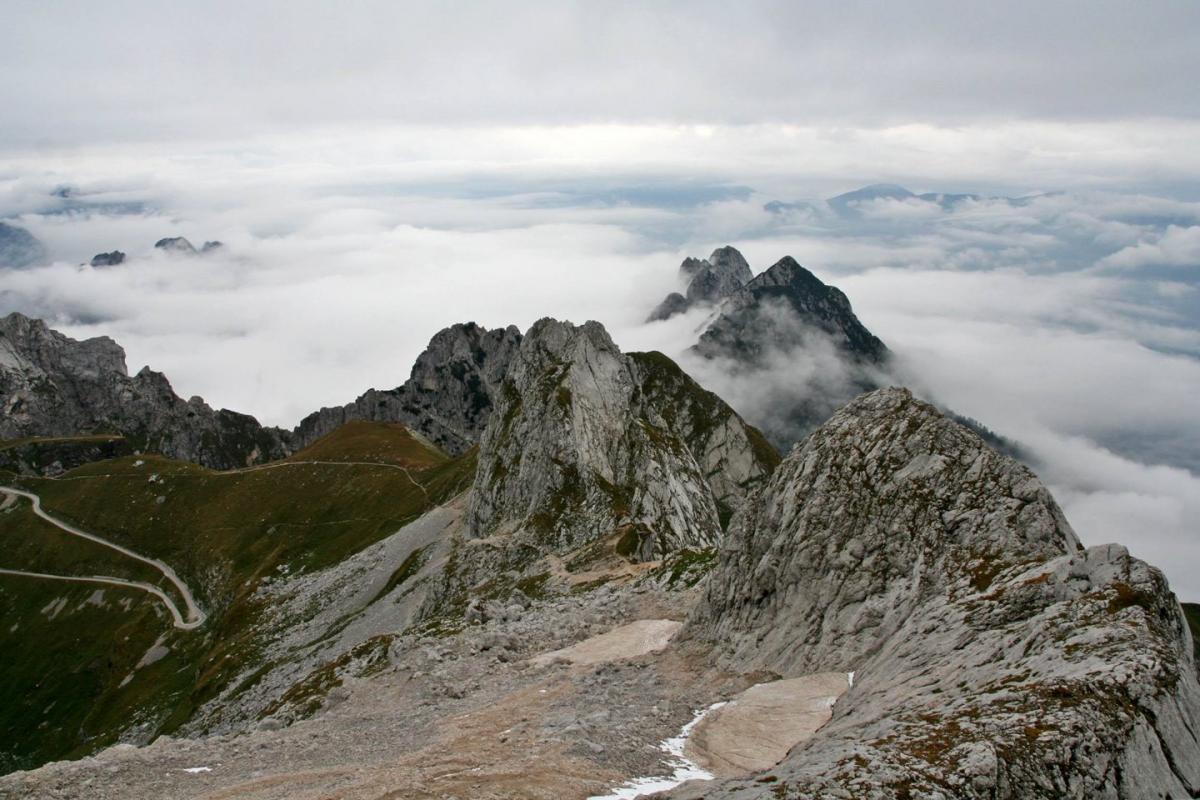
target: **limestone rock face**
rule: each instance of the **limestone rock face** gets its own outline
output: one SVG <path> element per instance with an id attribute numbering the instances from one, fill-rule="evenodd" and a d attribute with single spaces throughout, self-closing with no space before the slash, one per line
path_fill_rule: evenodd
<path id="1" fill-rule="evenodd" d="M 163 374 L 145 368 L 132 378 L 127 373 L 124 350 L 107 336 L 78 342 L 48 328 L 44 322 L 15 313 L 0 320 L 0 439 L 33 436 L 72 436 L 94 433 L 124 434 L 132 447 L 220 469 L 233 468 L 281 457 L 288 452 L 286 432 L 261 426 L 253 417 L 226 410 L 213 410 L 198 397 L 185 401 L 178 397 Z"/>
<path id="2" fill-rule="evenodd" d="M 350 420 L 400 422 L 425 436 L 441 449 L 453 455 L 459 455 L 478 443 L 495 404 L 495 395 L 522 338 L 516 326 L 489 330 L 472 323 L 454 325 L 437 333 L 413 366 L 410 377 L 402 386 L 391 390 L 370 390 L 346 406 L 321 409 L 305 418 L 294 432 L 297 447 L 304 447 Z"/>
<path id="3" fill-rule="evenodd" d="M 740 252 L 730 246 L 719 248 L 712 253 L 704 266 L 693 272 L 686 294 L 689 303 L 715 303 L 728 296 L 752 280 L 753 275 L 747 262 Z"/>
<path id="4" fill-rule="evenodd" d="M 723 511 L 740 506 L 749 490 L 768 475 L 778 457 L 767 443 L 718 398 L 698 386 L 661 353 L 623 355 L 599 323 L 589 322 L 581 326 L 544 318 L 528 331 L 501 387 L 498 402 L 480 445 L 479 465 L 468 514 L 468 532 L 472 538 L 497 537 L 543 552 L 564 552 L 610 535 L 620 535 L 616 552 L 636 560 L 652 559 L 681 548 L 713 546 L 721 536 Z"/>
<path id="5" fill-rule="evenodd" d="M 687 285 L 686 296 L 672 292 L 651 314 L 647 321 L 663 320 L 698 305 L 714 305 L 729 296 L 752 280 L 753 275 L 747 262 L 740 252 L 730 245 L 715 250 L 707 260 L 688 257 L 680 265 L 680 279 Z"/>
<path id="6" fill-rule="evenodd" d="M 865 395 L 837 413 L 786 458 L 758 497 L 736 516 L 703 600 L 689 619 L 687 634 L 714 643 L 721 661 L 738 669 L 771 669 L 788 676 L 835 670 L 855 672 L 854 686 L 837 702 L 831 722 L 774 769 L 770 787 L 751 779 L 704 786 L 704 797 L 826 797 L 1109 798 L 1188 797 L 1200 793 L 1200 691 L 1187 624 L 1161 573 L 1112 544 L 1083 550 L 1045 487 L 1022 465 L 989 449 L 980 438 L 903 390 L 887 389 Z"/>

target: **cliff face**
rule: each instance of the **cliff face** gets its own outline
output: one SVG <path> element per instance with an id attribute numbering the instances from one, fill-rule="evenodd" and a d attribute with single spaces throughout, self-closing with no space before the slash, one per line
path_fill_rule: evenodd
<path id="1" fill-rule="evenodd" d="M 1114 544 L 1083 550 L 1050 495 L 1032 473 L 904 390 L 890 389 L 867 394 L 840 411 L 786 458 L 762 492 L 736 516 L 704 598 L 687 625 L 691 636 L 714 643 L 721 662 L 738 669 L 770 669 L 788 676 L 832 670 L 855 671 L 854 686 L 836 705 L 832 722 L 772 771 L 774 797 L 1186 797 L 1200 792 L 1200 693 L 1188 626 L 1161 573 Z M 767 790 L 749 779 L 705 787 L 705 797 L 759 797 Z"/>
<path id="2" fill-rule="evenodd" d="M 612 535 L 617 553 L 634 560 L 650 560 L 679 549 L 712 546 L 720 539 L 723 520 L 771 470 L 779 458 L 760 436 L 714 395 L 703 390 L 660 353 L 623 355 L 598 322 L 578 326 L 545 318 L 528 331 L 500 389 L 498 403 L 480 444 L 479 465 L 467 519 L 470 538 L 490 541 L 507 550 L 561 553 Z"/>
<path id="3" fill-rule="evenodd" d="M 441 449 L 453 455 L 459 455 L 478 443 L 495 404 L 495 394 L 522 339 L 516 327 L 488 330 L 472 323 L 450 326 L 436 334 L 414 364 L 410 377 L 402 386 L 391 390 L 369 390 L 347 406 L 324 408 L 306 417 L 293 433 L 297 447 L 305 447 L 350 420 L 400 422 L 425 436 Z"/>
<path id="4" fill-rule="evenodd" d="M 288 451 L 288 434 L 261 426 L 253 417 L 226 410 L 213 410 L 198 397 L 185 401 L 176 395 L 164 375 L 145 368 L 131 378 L 127 373 L 124 350 L 106 336 L 78 342 L 48 328 L 45 323 L 14 313 L 0 320 L 0 439 L 33 436 L 73 436 L 92 433 L 116 433 L 126 436 L 130 446 L 220 469 L 239 467 L 284 456 Z"/>

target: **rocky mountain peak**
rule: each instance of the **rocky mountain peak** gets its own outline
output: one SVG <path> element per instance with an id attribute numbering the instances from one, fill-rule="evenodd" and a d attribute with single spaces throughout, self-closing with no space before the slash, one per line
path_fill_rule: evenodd
<path id="1" fill-rule="evenodd" d="M 346 406 L 321 409 L 303 419 L 294 432 L 297 447 L 305 447 L 350 420 L 400 422 L 424 436 L 447 453 L 458 456 L 478 443 L 495 404 L 495 394 L 522 339 L 516 326 L 489 330 L 471 322 L 450 326 L 436 333 L 414 363 L 408 380 L 401 386 L 388 390 L 371 389 Z"/>
<path id="2" fill-rule="evenodd" d="M 157 241 L 154 246 L 155 248 L 169 252 L 187 254 L 196 254 L 196 249 L 189 240 L 183 237 L 167 237 Z"/>
<path id="3" fill-rule="evenodd" d="M 903 389 L 891 388 L 865 394 L 836 413 L 784 459 L 755 508 L 735 520 L 729 541 L 747 560 L 722 566 L 732 571 L 750 567 L 755 577 L 738 582 L 716 578 L 710 586 L 707 610 L 700 615 L 720 630 L 744 665 L 794 672 L 851 669 L 923 599 L 967 584 L 983 586 L 988 576 L 1032 559 L 1044 560 L 1080 550 L 1079 542 L 1049 493 L 1024 465 L 991 449 L 977 435 Z M 798 649 L 793 639 L 797 623 L 812 626 L 801 634 L 806 646 Z M 799 592 L 779 591 L 776 580 L 794 581 Z M 755 630 L 755 642 L 741 641 L 736 630 Z M 842 615 L 844 624 L 834 624 L 831 615 Z M 759 639 L 759 631 L 781 631 Z"/>
<path id="4" fill-rule="evenodd" d="M 789 256 L 785 257 L 731 295 L 720 315 L 701 336 L 694 350 L 705 357 L 727 356 L 745 362 L 757 362 L 765 351 L 804 345 L 807 337 L 815 332 L 825 335 L 847 356 L 856 360 L 879 363 L 887 357 L 887 347 L 863 325 L 854 314 L 847 296 L 835 287 L 827 285 Z"/>
<path id="5" fill-rule="evenodd" d="M 711 268 L 718 273 L 731 275 L 741 286 L 753 279 L 753 274 L 746 259 L 736 248 L 727 245 L 714 250 L 707 260 Z"/>
<path id="6" fill-rule="evenodd" d="M 694 355 L 718 363 L 722 373 L 761 387 L 749 417 L 781 451 L 788 449 L 838 408 L 863 392 L 878 388 L 889 354 L 886 346 L 857 319 L 845 294 L 822 281 L 787 255 L 723 301 L 718 315 L 708 326 L 690 352 Z"/>
<path id="7" fill-rule="evenodd" d="M 46 260 L 46 249 L 39 240 L 23 228 L 0 221 L 0 268 L 22 268 L 34 266 Z"/>
<path id="8" fill-rule="evenodd" d="M 612 536 L 615 551 L 634 560 L 653 559 L 682 548 L 713 546 L 721 535 L 722 509 L 740 505 L 749 489 L 768 475 L 777 457 L 768 445 L 718 398 L 704 391 L 662 354 L 623 354 L 600 323 L 574 324 L 543 318 L 527 332 L 498 393 L 498 402 L 480 445 L 479 464 L 467 518 L 471 537 L 490 538 L 510 553 L 519 548 L 562 553 Z"/>
<path id="9" fill-rule="evenodd" d="M 1162 575 L 1115 544 L 1083 549 L 1048 491 L 1026 467 L 990 449 L 978 436 L 899 388 L 864 395 L 841 410 L 790 453 L 757 498 L 735 517 L 703 600 L 688 621 L 689 635 L 712 642 L 727 666 L 799 675 L 834 670 L 855 672 L 853 688 L 837 702 L 832 720 L 807 744 L 771 772 L 790 797 L 862 796 L 1063 797 L 1193 797 L 1200 788 L 1200 692 L 1187 624 Z M 708 798 L 753 796 L 733 782 L 704 788 Z"/>
<path id="10" fill-rule="evenodd" d="M 106 335 L 77 342 L 50 328 L 44 321 L 13 312 L 0 320 L 0 351 L 7 355 L 0 363 L 0 370 L 20 372 L 31 377 L 44 377 L 62 371 L 68 371 L 92 378 L 108 373 L 124 376 L 128 375 L 124 349 Z"/>
<path id="11" fill-rule="evenodd" d="M 126 259 L 126 253 L 117 250 L 105 253 L 99 253 L 92 257 L 89 263 L 91 267 L 101 267 L 116 266 L 124 263 Z"/>
<path id="12" fill-rule="evenodd" d="M 652 313 L 647 321 L 663 320 L 698 305 L 714 305 L 750 281 L 753 275 L 747 262 L 740 252 L 730 245 L 715 249 L 708 259 L 685 258 L 680 267 L 680 278 L 686 285 L 686 295 L 672 292 Z"/>
<path id="13" fill-rule="evenodd" d="M 285 433 L 261 426 L 251 417 L 182 400 L 174 392 L 165 376 L 146 367 L 130 378 L 123 349 L 108 336 L 77 341 L 49 328 L 44 322 L 13 313 L 0 321 L 0 439 L 30 436 L 76 436 L 95 433 L 120 433 L 135 447 L 220 469 L 244 466 L 253 461 L 283 457 L 288 451 Z"/>

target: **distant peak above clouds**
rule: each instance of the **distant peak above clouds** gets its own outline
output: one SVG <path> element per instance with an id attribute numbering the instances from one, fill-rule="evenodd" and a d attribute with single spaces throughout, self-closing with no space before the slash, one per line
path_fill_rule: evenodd
<path id="1" fill-rule="evenodd" d="M 679 269 L 680 279 L 686 283 L 686 294 L 672 292 L 658 305 L 648 318 L 648 322 L 661 321 L 698 306 L 711 306 L 726 298 L 753 279 L 753 274 L 744 256 L 735 248 L 729 245 L 715 249 L 708 259 L 685 258 Z"/>
<path id="2" fill-rule="evenodd" d="M 46 257 L 45 249 L 39 240 L 23 228 L 0 222 L 0 269 L 7 268 L 24 268 L 34 266 L 44 261 Z"/>
<path id="3" fill-rule="evenodd" d="M 189 240 L 183 237 L 169 237 L 161 239 L 155 243 L 154 248 L 170 252 L 192 254 L 197 253 L 196 249 Z"/>

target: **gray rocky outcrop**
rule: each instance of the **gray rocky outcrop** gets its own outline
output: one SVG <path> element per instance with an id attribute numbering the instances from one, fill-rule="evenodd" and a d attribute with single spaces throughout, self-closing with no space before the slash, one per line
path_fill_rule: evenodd
<path id="1" fill-rule="evenodd" d="M 854 687 L 836 704 L 832 721 L 767 775 L 703 786 L 703 797 L 866 798 L 1114 798 L 1193 797 L 1200 793 L 1200 691 L 1188 625 L 1162 574 L 1115 544 L 1082 549 L 1051 495 L 1030 471 L 903 389 L 886 389 L 865 395 L 837 413 L 786 458 L 760 494 L 736 516 L 703 600 L 688 620 L 687 635 L 714 643 L 722 664 L 740 670 L 765 669 L 789 676 L 826 671 L 855 671 Z"/>
<path id="2" fill-rule="evenodd" d="M 105 253 L 99 253 L 92 257 L 89 263 L 91 267 L 103 267 L 116 266 L 124 263 L 126 259 L 126 253 L 117 250 Z"/>
<path id="3" fill-rule="evenodd" d="M 87 463 L 115 458 L 132 454 L 132 447 L 122 436 L 81 439 L 35 439 L 28 441 L 20 441 L 0 446 L 0 469 L 23 475 L 55 476 Z"/>
<path id="4" fill-rule="evenodd" d="M 490 330 L 472 323 L 453 325 L 437 333 L 415 362 L 408 380 L 398 388 L 387 390 L 369 390 L 351 403 L 340 407 L 323 408 L 305 418 L 294 432 L 295 447 L 302 448 L 351 420 L 399 422 L 422 434 L 441 449 L 453 455 L 459 455 L 478 443 L 495 404 L 496 392 L 523 337 L 515 326 Z"/>
<path id="5" fill-rule="evenodd" d="M 711 546 L 721 538 L 722 513 L 741 506 L 748 492 L 769 474 L 779 456 L 719 398 L 702 389 L 661 353 L 623 354 L 598 322 L 579 325 L 543 318 L 526 335 L 500 389 L 497 405 L 480 445 L 479 464 L 468 514 L 469 537 L 498 541 L 503 548 L 523 547 L 532 552 L 565 552 L 613 534 L 617 553 L 635 560 L 653 559 L 678 549 Z"/>
<path id="6" fill-rule="evenodd" d="M 650 322 L 664 320 L 686 311 L 690 308 L 690 304 L 688 300 L 684 295 L 677 292 L 671 292 L 664 299 L 652 312 L 646 321 Z"/>
<path id="7" fill-rule="evenodd" d="M 213 410 L 198 396 L 185 401 L 176 395 L 164 375 L 146 368 L 129 377 L 122 348 L 106 336 L 78 342 L 50 329 L 44 322 L 15 313 L 0 319 L 0 438 L 67 436 L 109 432 L 125 436 L 131 447 L 220 469 L 238 467 L 282 457 L 288 453 L 287 432 L 261 426 L 253 417 L 227 410 Z"/>
<path id="8" fill-rule="evenodd" d="M 669 294 L 649 316 L 648 321 L 664 320 L 697 306 L 711 306 L 721 301 L 752 280 L 753 275 L 747 262 L 740 252 L 731 246 L 726 246 L 717 249 L 705 260 L 688 257 L 680 265 L 680 280 L 686 284 L 686 295 L 675 292 Z"/>
<path id="9" fill-rule="evenodd" d="M 153 247 L 167 252 L 180 254 L 191 255 L 197 253 L 196 249 L 189 240 L 183 237 L 168 237 L 158 240 Z"/>
<path id="10" fill-rule="evenodd" d="M 0 221 L 0 268 L 22 268 L 34 266 L 44 262 L 46 258 L 45 248 L 39 240 L 23 228 L 6 223 Z"/>

